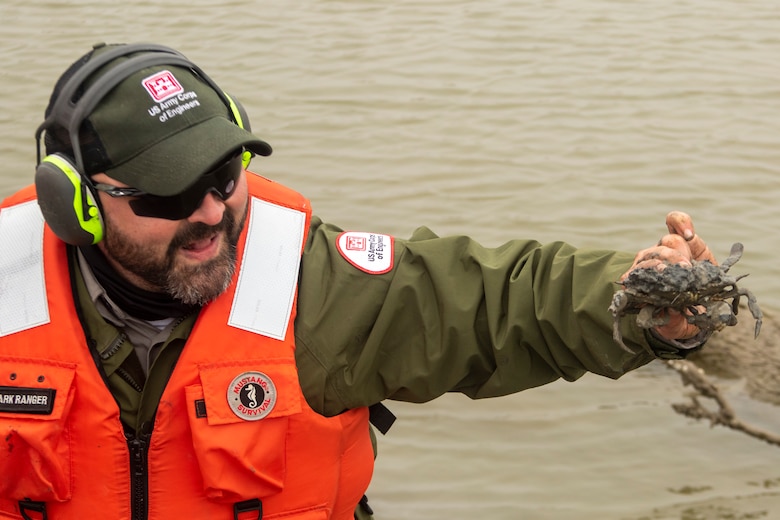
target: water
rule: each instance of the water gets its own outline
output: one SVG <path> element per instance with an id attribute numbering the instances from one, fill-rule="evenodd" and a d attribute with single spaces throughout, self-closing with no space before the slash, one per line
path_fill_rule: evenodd
<path id="1" fill-rule="evenodd" d="M 780 282 L 774 254 L 780 242 L 780 182 L 780 5 L 773 0 L 656 2 L 651 0 L 421 1 L 372 2 L 363 0 L 281 2 L 93 0 L 33 2 L 6 0 L 0 6 L 0 153 L 6 165 L 0 176 L 0 197 L 31 181 L 35 161 L 34 134 L 56 77 L 93 43 L 150 41 L 177 47 L 248 108 L 254 130 L 274 146 L 275 154 L 252 167 L 307 194 L 319 215 L 346 228 L 406 235 L 422 224 L 442 234 L 466 233 L 491 246 L 516 236 L 635 251 L 651 244 L 665 231 L 663 217 L 671 209 L 687 210 L 717 255 L 724 259 L 734 241 L 745 243 L 745 255 L 733 270 L 743 273 L 765 309 L 780 308 Z M 399 420 L 381 445 L 370 497 L 380 519 L 482 517 L 494 519 L 619 519 L 780 518 L 780 451 L 737 433 L 685 420 L 669 408 L 684 395 L 677 376 L 659 364 L 652 364 L 615 382 L 592 376 L 482 403 L 451 395 L 426 405 L 392 404 Z M 778 408 L 744 398 L 738 381 L 724 382 L 746 417 L 780 431 Z"/>

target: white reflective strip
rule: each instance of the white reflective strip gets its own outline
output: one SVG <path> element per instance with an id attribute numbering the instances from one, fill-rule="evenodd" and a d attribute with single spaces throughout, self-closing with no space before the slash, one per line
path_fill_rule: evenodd
<path id="1" fill-rule="evenodd" d="M 236 291 L 231 310 L 228 325 L 276 339 L 284 339 L 292 310 L 298 277 L 305 220 L 305 213 L 252 198 L 247 239 Z"/>
<path id="2" fill-rule="evenodd" d="M 0 337 L 48 323 L 50 321 L 44 276 L 43 255 L 43 240 L 44 220 L 36 200 L 6 208 L 0 210 Z"/>

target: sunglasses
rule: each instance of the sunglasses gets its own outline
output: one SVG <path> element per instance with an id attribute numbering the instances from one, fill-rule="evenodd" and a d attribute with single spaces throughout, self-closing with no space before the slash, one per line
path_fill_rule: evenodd
<path id="1" fill-rule="evenodd" d="M 94 187 L 112 197 L 136 197 L 129 202 L 129 206 L 136 215 L 171 220 L 180 220 L 189 217 L 198 208 L 209 193 L 214 193 L 223 200 L 227 200 L 234 192 L 240 175 L 243 169 L 241 152 L 239 152 L 200 177 L 194 184 L 181 193 L 171 196 L 161 196 L 153 195 L 135 188 L 125 188 L 97 182 Z"/>

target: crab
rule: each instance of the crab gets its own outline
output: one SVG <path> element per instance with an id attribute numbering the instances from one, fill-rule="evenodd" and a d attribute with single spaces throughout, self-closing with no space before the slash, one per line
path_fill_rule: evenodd
<path id="1" fill-rule="evenodd" d="M 621 317 L 631 314 L 637 314 L 636 320 L 639 327 L 646 329 L 665 324 L 668 320 L 666 309 L 674 309 L 686 316 L 688 322 L 694 324 L 700 329 L 702 337 L 707 337 L 712 333 L 736 324 L 740 299 L 745 296 L 748 308 L 756 322 L 753 336 L 758 337 L 762 322 L 762 313 L 753 294 L 749 290 L 737 287 L 737 282 L 748 274 L 735 277 L 728 274 L 729 269 L 741 258 L 744 249 L 742 243 L 734 243 L 729 255 L 722 264 L 716 265 L 708 261 L 693 261 L 691 267 L 668 263 L 663 269 L 649 268 L 635 269 L 620 283 L 624 289 L 616 291 L 609 309 L 613 316 L 613 338 L 622 349 L 633 352 L 623 341 L 620 326 Z"/>

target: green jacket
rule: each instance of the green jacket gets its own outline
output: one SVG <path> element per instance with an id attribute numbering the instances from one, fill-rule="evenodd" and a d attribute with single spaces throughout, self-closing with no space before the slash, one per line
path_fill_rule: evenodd
<path id="1" fill-rule="evenodd" d="M 544 245 L 534 241 L 514 240 L 496 248 L 486 248 L 466 236 L 440 238 L 426 228 L 420 228 L 407 240 L 395 239 L 394 268 L 386 274 L 367 274 L 345 261 L 333 245 L 341 230 L 314 217 L 303 256 L 295 328 L 298 368 L 303 391 L 313 409 L 327 415 L 389 399 L 416 402 L 427 402 L 447 392 L 460 392 L 474 398 L 499 396 L 546 384 L 560 378 L 575 380 L 587 371 L 615 378 L 652 360 L 644 333 L 627 317 L 621 325 L 625 341 L 638 352 L 633 356 L 620 348 L 612 338 L 612 315 L 608 309 L 620 277 L 632 264 L 634 255 L 612 251 L 574 248 L 560 241 Z M 653 344 L 666 357 L 675 357 L 675 348 L 662 343 Z"/>

